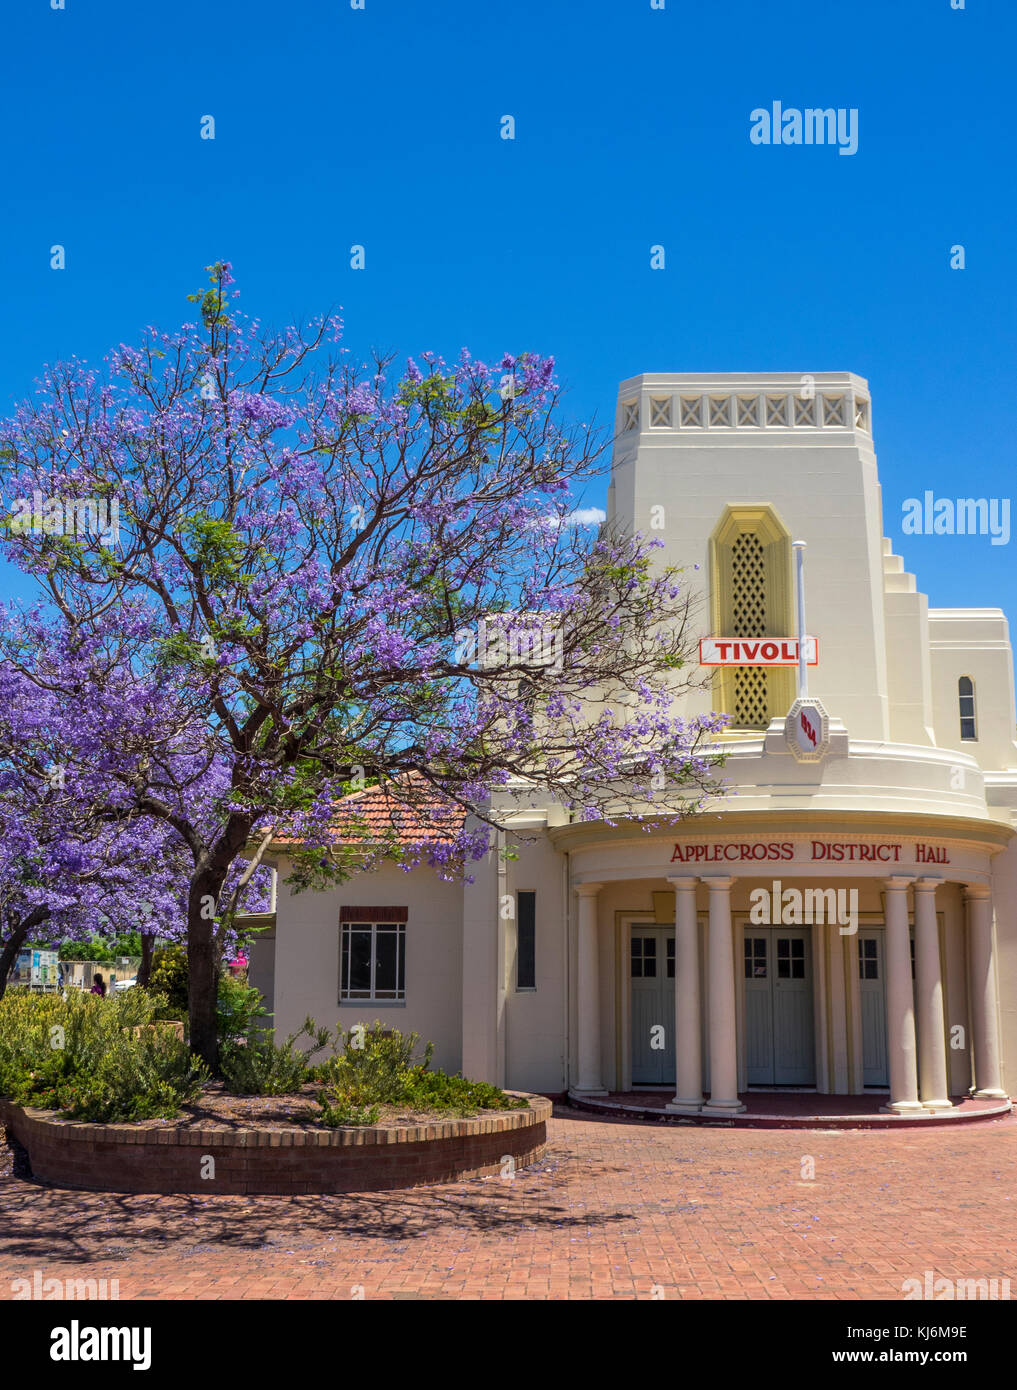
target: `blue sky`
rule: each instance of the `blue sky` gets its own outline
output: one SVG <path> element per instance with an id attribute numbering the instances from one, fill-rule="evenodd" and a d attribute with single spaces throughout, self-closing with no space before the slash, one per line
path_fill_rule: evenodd
<path id="1" fill-rule="evenodd" d="M 0 229 L 0 411 L 28 392 L 41 363 L 73 354 L 93 360 L 149 322 L 169 328 L 194 311 L 183 296 L 204 284 L 203 267 L 218 256 L 232 261 L 246 310 L 278 323 L 341 304 L 350 348 L 494 355 L 529 348 L 556 355 L 575 417 L 611 419 L 618 380 L 641 371 L 854 370 L 870 379 L 887 531 L 934 605 L 1001 606 L 1017 619 L 1016 541 L 993 547 L 987 537 L 903 537 L 900 503 L 911 495 L 1010 497 L 1014 472 L 1015 381 L 1013 52 L 1017 49 L 1017 6 L 1010 0 L 851 0 L 850 6 L 806 0 L 664 0 L 517 0 L 508 7 L 481 0 L 366 0 L 362 11 L 343 0 L 70 0 L 56 12 L 43 0 L 10 0 L 0 16 L 6 73 L 0 103 L 6 206 Z M 750 112 L 780 99 L 784 106 L 858 108 L 859 151 L 849 157 L 830 147 L 758 147 L 749 142 Z M 351 244 L 366 247 L 366 270 L 350 269 Z M 49 248 L 66 246 L 66 270 L 50 269 Z M 650 270 L 652 244 L 666 247 L 666 270 Z M 950 269 L 950 247 L 964 245 L 966 269 Z M 499 138 L 504 114 L 516 118 L 516 140 Z M 216 140 L 200 139 L 202 116 L 215 116 Z"/>

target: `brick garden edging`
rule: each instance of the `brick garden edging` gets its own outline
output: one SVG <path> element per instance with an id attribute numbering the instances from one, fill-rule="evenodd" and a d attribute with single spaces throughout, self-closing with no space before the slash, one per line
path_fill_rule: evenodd
<path id="1" fill-rule="evenodd" d="M 131 1193 L 287 1195 L 382 1190 L 498 1174 L 509 1156 L 517 1168 L 538 1161 L 543 1155 L 552 1102 L 540 1096 L 509 1092 L 530 1102 L 526 1110 L 482 1112 L 477 1117 L 398 1127 L 370 1126 L 336 1129 L 178 1128 L 170 1121 L 157 1130 L 128 1124 L 103 1125 L 57 1119 L 56 1112 L 22 1107 L 0 1099 L 0 1122 L 27 1152 L 35 1179 L 56 1186 Z M 208 1157 L 214 1159 L 214 1176 L 201 1176 L 209 1171 Z"/>

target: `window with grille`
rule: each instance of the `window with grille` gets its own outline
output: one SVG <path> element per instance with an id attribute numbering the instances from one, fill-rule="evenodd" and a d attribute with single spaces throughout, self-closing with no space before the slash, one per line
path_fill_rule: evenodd
<path id="1" fill-rule="evenodd" d="M 958 686 L 960 725 L 960 738 L 965 741 L 977 741 L 975 710 L 975 696 L 973 683 L 970 677 L 964 676 L 959 679 Z"/>
<path id="2" fill-rule="evenodd" d="M 341 936 L 339 1001 L 405 1001 L 405 941 L 407 910 L 402 908 L 366 909 L 342 908 L 340 930 Z"/>

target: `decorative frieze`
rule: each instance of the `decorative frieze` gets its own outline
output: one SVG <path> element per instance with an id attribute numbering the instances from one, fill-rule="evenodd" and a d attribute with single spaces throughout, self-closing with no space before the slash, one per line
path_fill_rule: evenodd
<path id="1" fill-rule="evenodd" d="M 806 430 L 853 429 L 870 433 L 869 400 L 863 396 L 799 390 L 795 392 L 756 394 L 720 393 L 678 394 L 674 396 L 651 395 L 648 399 L 647 421 L 650 429 L 709 430 Z M 620 402 L 620 430 L 623 434 L 640 429 L 640 402 L 636 399 Z"/>

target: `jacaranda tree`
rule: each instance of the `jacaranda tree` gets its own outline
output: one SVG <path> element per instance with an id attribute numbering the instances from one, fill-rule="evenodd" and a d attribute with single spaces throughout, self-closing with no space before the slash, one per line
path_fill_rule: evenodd
<path id="1" fill-rule="evenodd" d="M 451 365 L 427 352 L 397 373 L 391 359 L 360 366 L 340 347 L 341 323 L 333 315 L 271 333 L 236 311 L 229 264 L 217 263 L 197 322 L 116 350 L 99 371 L 74 362 L 46 370 L 37 393 L 0 430 L 8 490 L 19 501 L 5 543 L 8 555 L 35 579 L 55 618 L 82 641 L 119 622 L 124 661 L 148 689 L 172 692 L 172 717 L 158 712 L 111 771 L 134 808 L 172 827 L 188 850 L 187 921 L 192 1046 L 214 1066 L 217 959 L 210 911 L 238 858 L 255 865 L 274 833 L 298 836 L 306 846 L 299 871 L 309 878 L 348 873 L 349 859 L 335 853 L 332 807 L 350 787 L 381 779 L 411 809 L 427 802 L 432 817 L 449 816 L 449 834 L 418 852 L 453 873 L 487 849 L 493 794 L 510 783 L 525 785 L 588 818 L 609 814 L 621 787 L 659 814 L 687 815 L 716 784 L 703 744 L 720 720 L 677 716 L 692 651 L 688 596 L 680 574 L 652 564 L 652 542 L 571 524 L 599 449 L 591 434 L 564 421 L 553 361 L 527 352 L 488 365 L 464 353 Z M 224 785 L 198 817 L 187 805 L 183 782 L 221 768 Z"/>

